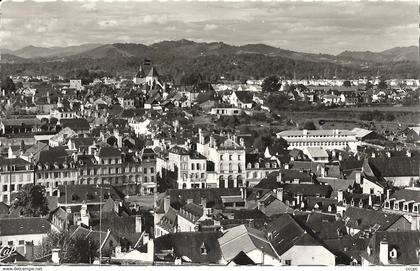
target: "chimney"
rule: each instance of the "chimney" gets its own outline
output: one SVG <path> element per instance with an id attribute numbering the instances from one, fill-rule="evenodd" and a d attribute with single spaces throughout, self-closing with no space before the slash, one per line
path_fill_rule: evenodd
<path id="1" fill-rule="evenodd" d="M 338 157 L 339 161 L 342 161 L 343 159 L 343 157 L 341 153 L 339 153 Z"/>
<path id="2" fill-rule="evenodd" d="M 246 198 L 246 191 L 245 187 L 240 187 L 241 197 L 241 198 L 245 200 Z"/>
<path id="3" fill-rule="evenodd" d="M 372 152 L 371 157 L 374 158 L 376 157 L 376 153 L 374 152 Z"/>
<path id="4" fill-rule="evenodd" d="M 189 204 L 193 203 L 193 199 L 187 199 L 187 202 L 185 203 Z"/>
<path id="5" fill-rule="evenodd" d="M 412 151 L 408 150 L 407 149 L 406 156 L 411 158 L 412 156 L 411 152 Z"/>
<path id="6" fill-rule="evenodd" d="M 245 145 L 244 138 L 240 138 L 239 141 L 240 146 L 245 147 Z"/>
<path id="7" fill-rule="evenodd" d="M 169 209 L 170 205 L 170 196 L 168 195 L 169 196 L 165 196 L 164 199 L 163 206 L 164 204 L 163 208 L 164 206 L 164 212 L 167 213 Z"/>
<path id="8" fill-rule="evenodd" d="M 337 193 L 337 200 L 338 202 L 342 202 L 344 198 L 344 194 L 343 190 L 338 190 Z"/>
<path id="9" fill-rule="evenodd" d="M 277 188 L 276 192 L 276 196 L 279 201 L 283 201 L 283 188 Z"/>
<path id="10" fill-rule="evenodd" d="M 265 207 L 263 202 L 259 201 L 258 200 L 257 206 L 258 210 L 262 211 L 263 213 L 264 211 L 264 207 Z"/>
<path id="11" fill-rule="evenodd" d="M 289 165 L 287 162 L 284 166 L 284 169 L 289 169 Z M 293 161 L 292 158 L 294 157 L 291 157 L 291 161 Z"/>
<path id="12" fill-rule="evenodd" d="M 141 233 L 142 231 L 142 220 L 141 216 L 135 216 L 135 229 L 136 233 Z"/>
<path id="13" fill-rule="evenodd" d="M 325 165 L 322 165 L 321 168 L 321 178 L 324 178 L 325 176 Z"/>
<path id="14" fill-rule="evenodd" d="M 389 257 L 389 245 L 386 239 L 383 239 L 380 243 L 379 259 L 382 264 L 387 265 L 389 262 L 388 255 Z"/>
<path id="15" fill-rule="evenodd" d="M 202 131 L 202 130 L 200 127 L 198 130 L 199 139 L 199 143 L 202 144 L 204 144 L 204 137 Z"/>
<path id="16" fill-rule="evenodd" d="M 215 144 L 213 135 L 210 136 L 209 146 L 210 148 L 214 148 L 214 146 Z"/>
<path id="17" fill-rule="evenodd" d="M 357 184 L 360 184 L 361 182 L 362 176 L 361 178 L 361 173 L 362 172 L 359 171 L 355 172 L 355 180 Z"/>
<path id="18" fill-rule="evenodd" d="M 369 194 L 369 198 L 367 199 L 369 199 L 368 204 L 369 207 L 372 207 L 373 206 L 372 199 L 372 194 Z"/>
<path id="19" fill-rule="evenodd" d="M 277 177 L 277 183 L 282 183 L 282 173 L 283 172 L 279 171 L 279 175 Z"/>
<path id="20" fill-rule="evenodd" d="M 143 241 L 142 239 L 143 244 L 147 244 L 149 241 L 149 234 L 145 232 L 143 236 Z"/>
<path id="21" fill-rule="evenodd" d="M 204 197 L 202 197 L 201 200 L 201 204 L 202 208 L 206 208 L 207 204 L 206 198 Z"/>
<path id="22" fill-rule="evenodd" d="M 32 261 L 34 258 L 34 246 L 33 241 L 29 242 L 25 242 L 24 253 L 25 258 L 30 261 Z"/>
<path id="23" fill-rule="evenodd" d="M 47 99 L 47 103 L 50 104 L 51 104 L 51 100 L 49 91 L 47 91 L 46 95 Z"/>
<path id="24" fill-rule="evenodd" d="M 53 249 L 52 250 L 52 262 L 55 264 L 60 264 L 60 250 L 59 248 L 55 248 Z"/>
<path id="25" fill-rule="evenodd" d="M 387 150 L 386 154 L 388 158 L 391 157 L 391 153 L 388 151 Z"/>
<path id="26" fill-rule="evenodd" d="M 389 201 L 390 197 L 390 189 L 387 189 L 386 192 L 386 199 L 388 199 Z"/>
<path id="27" fill-rule="evenodd" d="M 71 214 L 72 212 L 71 207 L 69 206 L 66 207 L 66 212 L 67 214 Z"/>

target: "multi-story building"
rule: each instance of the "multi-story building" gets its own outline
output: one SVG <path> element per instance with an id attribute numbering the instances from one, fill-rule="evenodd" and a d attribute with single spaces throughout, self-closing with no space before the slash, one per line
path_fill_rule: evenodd
<path id="1" fill-rule="evenodd" d="M 17 192 L 21 189 L 23 185 L 30 184 L 34 184 L 34 169 L 32 164 L 20 158 L 6 158 L 0 157 L 0 201 L 1 201 L 7 204 L 11 203 L 13 193 Z"/>
<path id="2" fill-rule="evenodd" d="M 204 156 L 214 164 L 214 171 L 207 177 L 207 186 L 211 188 L 217 187 L 222 188 L 226 187 L 230 188 L 235 187 L 240 187 L 244 185 L 245 175 L 245 149 L 243 140 L 240 144 L 236 142 L 236 136 L 222 136 L 210 135 L 206 140 L 200 128 L 199 133 L 199 141 L 197 144 L 197 151 Z"/>
<path id="3" fill-rule="evenodd" d="M 59 163 L 57 162 L 52 164 L 47 162 L 48 163 L 38 163 L 35 167 L 35 183 L 39 184 L 44 186 L 46 190 L 47 196 L 56 196 L 58 193 L 58 189 L 59 185 L 72 185 L 79 184 L 79 171 L 77 163 L 73 162 L 74 161 L 69 162 L 65 161 L 66 162 Z"/>
<path id="4" fill-rule="evenodd" d="M 302 150 L 308 147 L 322 147 L 329 150 L 338 149 L 344 149 L 349 148 L 353 151 L 356 151 L 359 142 L 356 138 L 356 133 L 349 130 L 340 130 L 336 129 L 332 130 L 290 130 L 284 131 L 277 133 L 277 137 L 286 140 L 289 145 L 289 149 L 300 149 Z"/>
<path id="5" fill-rule="evenodd" d="M 420 230 L 420 188 L 416 187 L 406 187 L 408 188 L 398 190 L 390 195 L 390 191 L 387 189 L 387 197 L 383 205 L 383 211 L 403 215 L 410 221 L 412 226 L 412 230 Z"/>
<path id="6" fill-rule="evenodd" d="M 176 172 L 177 176 L 178 189 L 201 188 L 207 188 L 206 179 L 206 157 L 196 152 L 187 150 L 187 149 L 177 146 L 175 146 L 169 150 L 168 161 L 168 171 Z"/>

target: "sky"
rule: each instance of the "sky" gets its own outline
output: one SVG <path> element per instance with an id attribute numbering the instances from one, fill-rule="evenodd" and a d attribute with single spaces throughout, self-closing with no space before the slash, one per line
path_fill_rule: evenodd
<path id="1" fill-rule="evenodd" d="M 257 1 L 239 2 L 197 2 L 175 1 L 161 2 L 154 1 L 146 2 L 125 1 L 121 2 L 99 1 L 72 1 L 37 2 L 29 1 L 21 2 L 6 0 L 1 3 L 0 34 L 0 47 L 15 50 L 29 45 L 45 47 L 78 45 L 88 43 L 137 43 L 150 44 L 164 40 L 188 39 L 200 42 L 219 41 L 234 45 L 262 43 L 280 48 L 303 52 L 337 54 L 345 50 L 362 51 L 380 51 L 399 46 L 419 45 L 419 5 L 417 1 L 403 1 L 316 2 L 298 1 L 270 2 Z"/>

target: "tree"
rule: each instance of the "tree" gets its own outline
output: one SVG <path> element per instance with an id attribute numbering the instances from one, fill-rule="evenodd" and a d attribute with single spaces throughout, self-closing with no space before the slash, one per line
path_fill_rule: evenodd
<path id="1" fill-rule="evenodd" d="M 379 81 L 377 88 L 379 89 L 383 89 L 381 90 L 387 89 L 387 82 L 386 84 L 385 80 L 380 80 L 380 83 Z"/>
<path id="2" fill-rule="evenodd" d="M 351 82 L 349 80 L 345 80 L 343 83 L 343 86 L 348 87 L 352 86 L 351 85 Z"/>
<path id="3" fill-rule="evenodd" d="M 316 128 L 315 124 L 311 121 L 307 120 L 307 122 L 306 120 L 303 126 L 303 129 L 308 130 L 316 130 Z"/>
<path id="4" fill-rule="evenodd" d="M 365 86 L 365 88 L 366 90 L 371 89 L 372 89 L 373 85 L 370 81 L 368 81 Z"/>
<path id="5" fill-rule="evenodd" d="M 99 249 L 99 245 L 97 241 L 96 241 L 91 237 L 78 236 L 70 239 L 67 247 L 67 251 L 64 251 L 64 255 L 63 260 L 64 263 L 87 263 L 85 264 L 93 263 L 94 258 L 97 254 L 97 250 Z"/>
<path id="6" fill-rule="evenodd" d="M 279 90 L 281 85 L 280 78 L 277 76 L 273 76 L 275 75 L 271 76 L 270 76 L 264 79 L 261 86 L 263 92 L 275 92 Z"/>
<path id="7" fill-rule="evenodd" d="M 88 237 L 80 236 L 70 237 L 69 232 L 65 231 L 59 232 L 52 231 L 44 238 L 37 255 L 39 258 L 47 255 L 51 254 L 52 249 L 56 248 L 60 248 L 60 258 L 63 263 L 92 263 L 96 255 L 99 248 L 99 244 L 92 237 Z"/>
<path id="8" fill-rule="evenodd" d="M 7 94 L 15 93 L 16 87 L 13 81 L 10 77 L 5 77 L 2 81 L 1 85 L 1 89 L 6 91 Z"/>
<path id="9" fill-rule="evenodd" d="M 288 109 L 289 107 L 289 96 L 285 93 L 281 92 L 279 93 L 273 93 L 268 96 L 266 100 L 266 103 L 270 110 L 271 111 Z"/>
<path id="10" fill-rule="evenodd" d="M 47 215 L 49 211 L 45 188 L 44 186 L 40 185 L 27 184 L 22 187 L 22 189 L 15 194 L 15 200 L 12 205 L 12 210 L 14 210 L 25 216 L 36 217 L 43 216 Z"/>

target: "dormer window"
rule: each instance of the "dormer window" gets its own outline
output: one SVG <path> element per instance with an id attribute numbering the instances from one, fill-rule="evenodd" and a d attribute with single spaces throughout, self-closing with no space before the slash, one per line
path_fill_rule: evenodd
<path id="1" fill-rule="evenodd" d="M 395 260 L 397 257 L 397 251 L 394 247 L 390 252 L 390 258 Z"/>
<path id="2" fill-rule="evenodd" d="M 385 208 L 389 208 L 388 209 L 390 208 L 390 203 L 391 202 L 387 201 L 385 203 Z"/>
<path id="3" fill-rule="evenodd" d="M 252 168 L 252 164 L 250 163 L 247 164 L 247 169 L 251 169 Z"/>
<path id="4" fill-rule="evenodd" d="M 205 246 L 204 241 L 201 247 L 200 246 L 200 251 L 201 255 L 207 255 L 207 251 L 208 252 L 206 247 Z"/>

